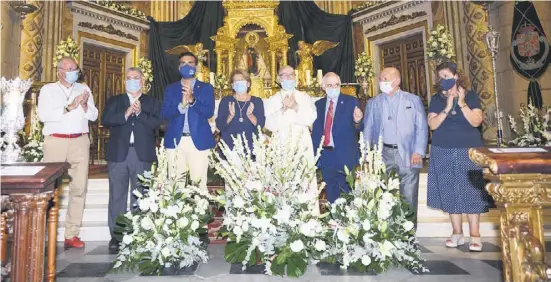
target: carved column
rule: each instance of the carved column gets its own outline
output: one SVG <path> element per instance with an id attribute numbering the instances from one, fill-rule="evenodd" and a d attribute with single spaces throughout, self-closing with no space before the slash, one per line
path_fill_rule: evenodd
<path id="1" fill-rule="evenodd" d="M 161 0 L 157 1 L 151 1 L 151 16 L 157 21 L 175 21 L 180 19 L 179 5 L 178 1 L 170 0 Z"/>
<path id="2" fill-rule="evenodd" d="M 35 81 L 40 81 L 41 77 L 42 67 L 43 26 L 43 9 L 45 1 L 28 1 L 37 7 L 36 11 L 26 16 L 22 22 L 21 41 L 21 47 L 19 69 L 19 75 L 21 79 L 31 79 Z"/>
<path id="3" fill-rule="evenodd" d="M 228 51 L 228 74 L 232 72 L 234 69 L 234 58 L 236 51 L 232 50 Z"/>
<path id="4" fill-rule="evenodd" d="M 63 11 L 65 7 L 65 1 L 45 1 L 43 9 L 44 21 L 44 45 L 42 55 L 43 56 L 42 61 L 42 81 L 51 82 L 57 80 L 54 57 L 57 45 L 62 39 Z"/>
<path id="5" fill-rule="evenodd" d="M 271 59 L 271 80 L 271 86 L 274 86 L 275 84 L 277 73 L 277 65 L 276 54 L 276 50 L 272 50 L 274 51 L 270 51 Z"/>
<path id="6" fill-rule="evenodd" d="M 463 2 L 459 1 L 443 1 L 441 2 L 437 2 L 436 1 L 437 5 L 442 5 L 444 17 L 444 24 L 450 32 L 452 36 L 454 43 L 456 59 L 457 66 L 461 69 L 467 71 L 468 67 L 466 39 L 466 31 L 464 27 L 464 19 L 465 15 Z"/>
<path id="7" fill-rule="evenodd" d="M 289 50 L 286 49 L 282 50 L 282 58 L 283 62 L 282 66 L 287 66 L 288 64 L 288 59 L 287 54 L 288 56 L 288 51 Z"/>
<path id="8" fill-rule="evenodd" d="M 13 263 L 11 271 L 11 281 L 29 281 L 29 268 L 28 266 L 30 250 L 29 246 L 31 241 L 30 232 L 32 225 L 32 205 L 33 195 L 11 195 L 10 199 L 13 205 L 14 211 L 14 220 L 13 237 L 18 239 L 13 242 L 11 259 Z"/>
<path id="9" fill-rule="evenodd" d="M 217 58 L 217 68 L 216 72 L 218 76 L 219 75 L 223 74 L 222 71 L 222 50 L 218 49 L 215 49 L 216 54 Z"/>
<path id="10" fill-rule="evenodd" d="M 48 242 L 47 265 L 46 282 L 55 282 L 56 266 L 56 250 L 57 232 L 58 224 L 59 202 L 59 193 L 62 179 L 58 179 L 57 188 L 54 192 L 54 195 L 52 199 L 52 204 L 50 209 L 48 212 L 47 225 L 48 231 Z"/>
<path id="11" fill-rule="evenodd" d="M 31 238 L 29 262 L 30 268 L 30 274 L 29 281 L 44 281 L 44 254 L 45 246 L 46 216 L 47 209 L 49 201 L 52 198 L 53 192 L 48 192 L 46 193 L 38 194 L 34 196 L 32 206 L 33 210 L 32 223 L 32 228 L 30 231 L 30 238 Z"/>
<path id="12" fill-rule="evenodd" d="M 463 2 L 464 8 L 465 27 L 466 35 L 466 44 L 469 62 L 469 66 L 468 70 L 472 84 L 472 89 L 480 95 L 483 111 L 488 111 L 487 115 L 495 115 L 495 95 L 493 87 L 494 83 L 493 78 L 493 73 L 491 56 L 485 43 L 484 36 L 488 30 L 488 12 L 485 6 L 471 2 Z M 483 131 L 483 139 L 488 140 L 495 139 L 496 133 L 496 126 L 489 126 L 484 122 Z"/>
<path id="13" fill-rule="evenodd" d="M 6 261 L 7 257 L 7 241 L 8 237 L 7 218 L 7 214 L 5 213 L 1 213 L 0 216 L 0 244 L 1 242 L 0 249 L 0 263 L 3 263 L 2 264 Z"/>

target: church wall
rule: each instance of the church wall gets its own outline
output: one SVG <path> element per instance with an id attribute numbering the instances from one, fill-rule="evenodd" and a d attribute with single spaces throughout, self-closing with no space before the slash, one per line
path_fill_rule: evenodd
<path id="1" fill-rule="evenodd" d="M 499 50 L 496 69 L 497 69 L 497 84 L 500 101 L 500 107 L 505 117 L 504 124 L 506 136 L 510 136 L 509 127 L 507 120 L 507 115 L 518 115 L 520 104 L 527 102 L 527 93 L 529 81 L 517 73 L 510 62 L 511 38 L 514 9 L 514 2 L 495 2 L 489 6 L 490 22 L 493 26 L 500 34 Z M 551 2 L 541 1 L 533 1 L 535 7 L 548 41 L 551 41 Z M 551 70 L 549 67 L 546 72 L 538 80 L 541 86 L 544 105 L 551 105 Z"/>
<path id="2" fill-rule="evenodd" d="M 19 75 L 20 43 L 21 36 L 20 32 L 21 28 L 21 21 L 18 15 L 11 10 L 5 3 L 1 5 L 1 21 L 0 58 L 1 60 L 0 75 L 9 78 L 13 78 Z"/>

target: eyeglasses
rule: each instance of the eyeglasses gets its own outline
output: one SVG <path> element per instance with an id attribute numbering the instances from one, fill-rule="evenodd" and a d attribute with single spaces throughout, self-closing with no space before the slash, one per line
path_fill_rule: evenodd
<path id="1" fill-rule="evenodd" d="M 325 87 L 328 88 L 335 89 L 340 87 L 341 86 L 338 82 L 337 84 L 325 84 Z"/>
<path id="2" fill-rule="evenodd" d="M 282 73 L 284 74 L 279 74 L 279 77 L 283 79 L 285 79 L 294 78 L 295 76 L 295 74 L 294 73 L 290 74 L 288 74 Z"/>

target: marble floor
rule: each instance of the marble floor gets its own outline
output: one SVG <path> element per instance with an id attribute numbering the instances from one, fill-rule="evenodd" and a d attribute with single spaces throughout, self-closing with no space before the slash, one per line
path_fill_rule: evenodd
<path id="1" fill-rule="evenodd" d="M 502 281 L 501 270 L 502 265 L 500 244 L 496 238 L 484 238 L 484 251 L 480 253 L 471 253 L 466 245 L 456 249 L 449 249 L 444 246 L 442 238 L 420 238 L 421 248 L 427 265 L 431 272 L 422 274 L 415 274 L 405 269 L 392 269 L 385 273 L 378 275 L 368 275 L 351 272 L 343 274 L 337 267 L 310 265 L 305 275 L 297 279 L 284 277 L 270 277 L 262 274 L 262 269 L 248 269 L 247 273 L 242 273 L 240 265 L 232 265 L 224 261 L 224 245 L 209 245 L 210 257 L 208 264 L 202 264 L 179 276 L 170 276 L 156 277 L 142 276 L 138 273 L 123 272 L 119 273 L 111 270 L 115 256 L 110 254 L 106 242 L 87 242 L 85 249 L 74 249 L 64 250 L 61 244 L 58 248 L 57 263 L 57 282 L 77 281 L 81 282 L 120 281 L 170 281 L 174 280 L 185 281 L 221 281 L 225 282 L 272 281 L 290 280 L 295 281 L 332 281 L 337 279 L 341 281 L 439 281 L 452 282 L 457 281 L 480 282 L 491 282 Z M 547 247 L 549 251 L 551 246 L 548 241 Z"/>

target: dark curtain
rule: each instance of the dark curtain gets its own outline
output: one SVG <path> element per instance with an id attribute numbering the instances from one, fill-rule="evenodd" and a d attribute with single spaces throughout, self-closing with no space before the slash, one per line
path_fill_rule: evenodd
<path id="1" fill-rule="evenodd" d="M 196 1 L 188 15 L 178 21 L 172 22 L 156 22 L 153 18 L 149 17 L 150 24 L 149 39 L 149 58 L 152 62 L 152 66 L 154 75 L 154 80 L 149 94 L 162 100 L 166 85 L 176 81 L 180 78 L 178 71 L 178 60 L 177 56 L 167 54 L 165 51 L 179 45 L 191 45 L 199 42 L 203 43 L 205 49 L 211 50 L 210 59 L 210 68 L 215 71 L 216 64 L 216 58 L 214 52 L 214 42 L 209 38 L 216 34 L 218 28 L 223 25 L 224 10 L 221 1 Z"/>
<path id="2" fill-rule="evenodd" d="M 339 42 L 338 46 L 328 50 L 320 56 L 314 57 L 314 69 L 321 69 L 325 72 L 334 72 L 340 75 L 342 82 L 355 82 L 354 74 L 354 62 L 351 12 L 347 15 L 336 15 L 327 13 L 322 10 L 312 1 L 281 1 L 279 5 L 278 14 L 280 20 L 280 24 L 286 28 L 287 33 L 295 35 L 289 42 L 290 47 L 288 57 L 288 61 L 292 66 L 296 66 L 295 52 L 298 48 L 298 41 L 301 40 L 311 44 L 318 40 L 323 40 Z"/>
<path id="3" fill-rule="evenodd" d="M 550 44 L 549 44 L 532 1 L 516 1 L 515 3 L 511 39 L 511 50 L 510 59 L 513 66 L 518 73 L 530 81 L 528 87 L 528 103 L 533 105 L 539 109 L 543 107 L 543 100 L 540 85 L 536 80 L 544 74 L 551 60 Z"/>

